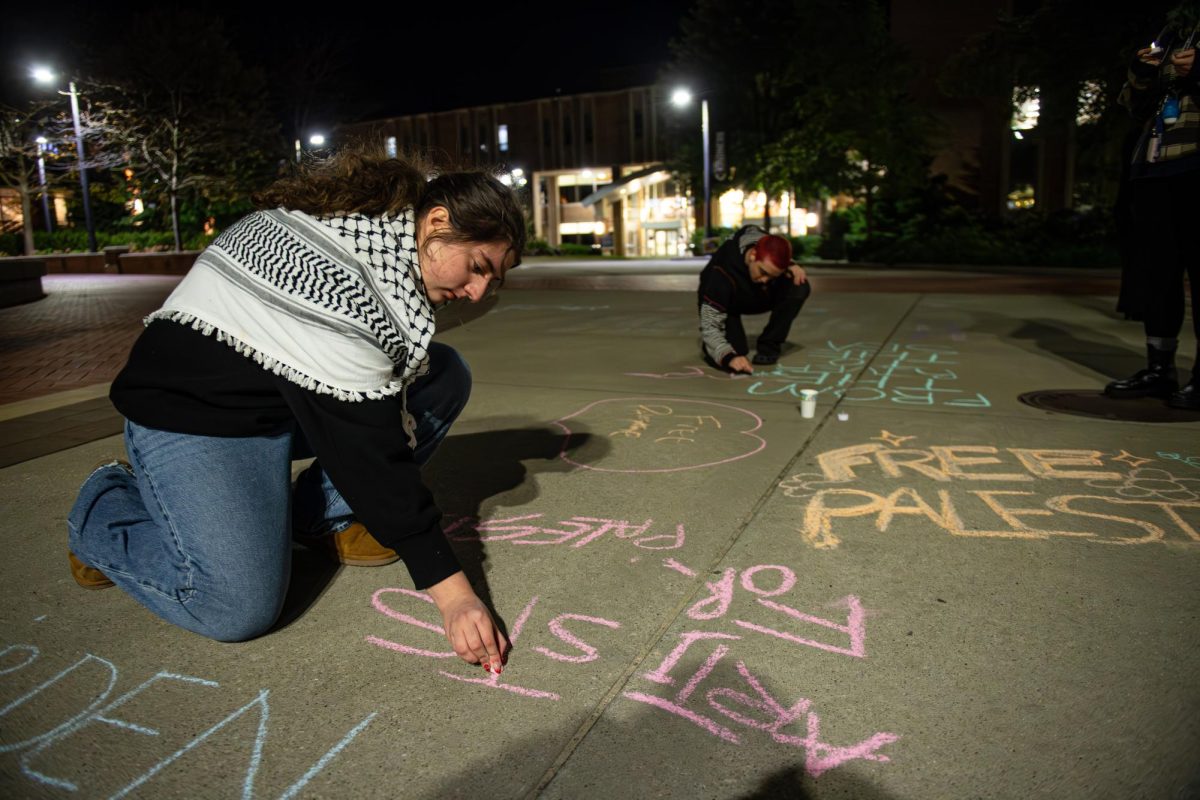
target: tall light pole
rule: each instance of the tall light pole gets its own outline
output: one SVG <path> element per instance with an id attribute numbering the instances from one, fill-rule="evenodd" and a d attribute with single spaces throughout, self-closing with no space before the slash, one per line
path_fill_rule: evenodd
<path id="1" fill-rule="evenodd" d="M 45 175 L 44 155 L 48 145 L 48 140 L 43 136 L 38 136 L 35 141 L 38 145 L 38 172 L 44 216 L 46 228 L 48 233 L 53 233 L 52 219 L 50 213 L 50 207 Z"/>
<path id="2" fill-rule="evenodd" d="M 98 250 L 90 205 L 90 197 L 85 160 L 85 156 L 78 104 L 78 96 L 74 79 L 68 82 L 69 92 L 58 92 L 69 95 L 74 129 L 78 162 L 78 166 L 85 220 L 88 238 L 89 251 L 94 253 Z M 35 67 L 32 71 L 33 78 L 41 83 L 52 84 L 55 80 L 55 74 L 45 67 Z"/>
<path id="3" fill-rule="evenodd" d="M 704 216 L 704 237 L 708 239 L 711 235 L 711 174 L 709 140 L 709 110 L 707 98 L 701 98 L 701 119 L 702 141 L 703 172 Z M 678 107 L 685 107 L 690 104 L 692 97 L 691 92 L 685 88 L 678 88 L 672 94 L 671 102 Z"/>

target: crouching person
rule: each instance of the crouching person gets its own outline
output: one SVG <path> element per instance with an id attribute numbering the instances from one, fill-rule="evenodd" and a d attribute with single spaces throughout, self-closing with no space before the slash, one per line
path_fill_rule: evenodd
<path id="1" fill-rule="evenodd" d="M 112 402 L 125 417 L 125 443 L 130 463 L 114 460 L 95 469 L 86 480 L 68 517 L 70 569 L 80 584 L 93 589 L 115 584 L 164 620 L 216 640 L 237 641 L 258 637 L 275 625 L 288 587 L 293 532 L 328 538 L 329 549 L 352 563 L 383 563 L 402 557 L 417 588 L 427 591 L 442 613 L 447 636 L 462 659 L 499 671 L 509 644 L 465 577 L 440 527 L 441 515 L 419 473 L 469 399 L 470 372 L 454 349 L 432 341 L 435 306 L 452 299 L 480 300 L 500 285 L 506 272 L 518 264 L 525 237 L 524 219 L 511 190 L 485 172 L 452 172 L 431 176 L 419 165 L 364 147 L 342 151 L 254 197 L 260 208 L 218 236 L 159 310 L 151 314 L 111 392 Z M 317 459 L 292 487 L 290 462 L 309 455 Z"/>
<path id="2" fill-rule="evenodd" d="M 778 360 L 792 324 L 812 291 L 804 269 L 793 262 L 790 242 L 785 238 L 768 234 L 761 228 L 749 224 L 738 230 L 718 248 L 701 274 L 698 295 L 699 319 L 703 357 L 709 365 L 734 373 L 753 373 L 748 344 L 741 315 L 770 313 L 767 323 L 756 341 L 756 352 L 752 360 L 754 365 L 772 365 Z"/>

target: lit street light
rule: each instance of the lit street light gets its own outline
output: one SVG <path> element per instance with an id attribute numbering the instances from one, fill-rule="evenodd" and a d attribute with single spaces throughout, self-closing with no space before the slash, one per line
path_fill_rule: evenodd
<path id="1" fill-rule="evenodd" d="M 45 175 L 44 155 L 48 145 L 48 140 L 43 136 L 38 136 L 35 141 L 38 145 L 38 172 L 45 223 L 48 234 L 53 232 L 52 219 L 50 213 L 49 201 Z"/>
<path id="2" fill-rule="evenodd" d="M 323 147 L 326 143 L 326 139 L 325 135 L 318 133 L 309 135 L 308 142 L 312 147 L 318 148 Z M 296 138 L 294 141 L 295 157 L 296 163 L 299 164 L 302 158 L 302 142 L 300 138 Z"/>
<path id="3" fill-rule="evenodd" d="M 68 84 L 69 92 L 58 90 L 60 94 L 67 94 L 70 98 L 78 161 L 78 166 L 87 235 L 90 253 L 98 251 L 90 204 L 90 198 L 85 161 L 85 157 L 78 103 L 78 97 L 75 83 L 72 79 Z M 32 78 L 41 83 L 53 84 L 56 77 L 54 73 L 45 67 L 34 67 L 31 71 Z"/>
<path id="4" fill-rule="evenodd" d="M 709 144 L 709 112 L 707 99 L 701 98 L 701 115 L 703 172 L 704 218 L 704 236 L 707 240 L 711 235 L 711 188 Z M 672 93 L 671 102 L 678 107 L 685 107 L 690 104 L 692 97 L 691 92 L 685 88 L 678 88 Z"/>

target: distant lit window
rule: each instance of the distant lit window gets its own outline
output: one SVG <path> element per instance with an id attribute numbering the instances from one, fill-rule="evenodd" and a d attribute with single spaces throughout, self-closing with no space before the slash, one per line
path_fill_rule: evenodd
<path id="1" fill-rule="evenodd" d="M 1029 184 L 1024 184 L 1016 187 L 1008 193 L 1007 200 L 1007 205 L 1008 209 L 1012 210 L 1033 208 L 1036 204 L 1035 192 L 1033 186 Z"/>
<path id="2" fill-rule="evenodd" d="M 559 232 L 564 235 L 584 235 L 588 234 L 599 235 L 603 235 L 606 229 L 605 222 L 601 221 L 592 222 L 562 222 L 559 226 Z"/>
<path id="3" fill-rule="evenodd" d="M 1099 121 L 1104 103 L 1104 86 L 1100 81 L 1088 80 L 1081 85 L 1077 101 L 1076 125 L 1085 125 Z"/>
<path id="4" fill-rule="evenodd" d="M 1037 127 L 1040 110 L 1039 87 L 1015 87 L 1013 91 L 1013 114 L 1010 125 L 1012 130 L 1029 130 Z"/>
<path id="5" fill-rule="evenodd" d="M 387 158 L 396 158 L 398 154 L 397 147 L 397 138 L 394 136 L 387 136 L 385 145 Z"/>
<path id="6" fill-rule="evenodd" d="M 498 148 L 500 152 L 507 152 L 509 148 L 508 129 L 507 124 L 499 124 L 497 131 L 497 138 Z"/>

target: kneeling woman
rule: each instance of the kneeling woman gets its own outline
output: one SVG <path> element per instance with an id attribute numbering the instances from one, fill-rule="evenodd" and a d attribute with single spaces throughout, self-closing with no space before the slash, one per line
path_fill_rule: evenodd
<path id="1" fill-rule="evenodd" d="M 440 528 L 440 514 L 419 473 L 469 398 L 470 372 L 453 348 L 432 341 L 435 305 L 458 298 L 476 302 L 498 286 L 520 258 L 525 236 L 524 218 L 511 190 L 486 172 L 450 172 L 429 178 L 419 166 L 362 148 L 342 152 L 254 197 L 260 208 L 219 235 L 160 309 L 151 315 L 110 395 L 125 420 L 125 442 L 131 465 L 114 460 L 89 475 L 68 518 L 71 571 L 83 586 L 116 585 L 172 624 L 221 641 L 249 640 L 270 630 L 280 613 L 289 579 L 292 532 L 340 536 L 365 525 L 374 539 L 403 558 L 417 588 L 428 591 L 443 615 L 446 634 L 462 659 L 499 671 L 508 643 L 465 577 Z M 289 462 L 311 456 L 317 459 L 292 488 Z"/>

